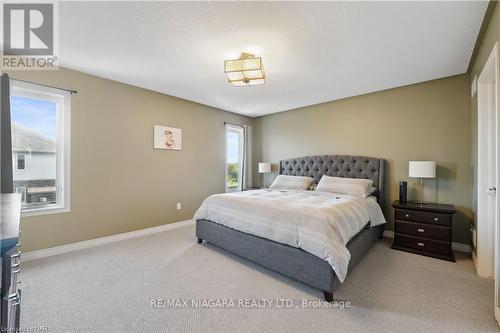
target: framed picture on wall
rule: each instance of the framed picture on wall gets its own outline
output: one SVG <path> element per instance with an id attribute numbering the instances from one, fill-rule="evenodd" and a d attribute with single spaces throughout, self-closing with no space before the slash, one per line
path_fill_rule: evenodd
<path id="1" fill-rule="evenodd" d="M 154 149 L 178 150 L 182 150 L 182 129 L 170 127 L 155 125 L 154 128 Z"/>

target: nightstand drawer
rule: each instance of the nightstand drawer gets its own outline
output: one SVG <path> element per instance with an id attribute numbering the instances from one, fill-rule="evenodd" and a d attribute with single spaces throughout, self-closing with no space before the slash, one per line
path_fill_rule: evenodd
<path id="1" fill-rule="evenodd" d="M 399 234 L 395 234 L 395 244 L 401 246 L 414 249 L 447 255 L 451 255 L 451 242 L 447 242 L 436 240 L 426 239 L 428 238 L 413 237 Z"/>
<path id="2" fill-rule="evenodd" d="M 451 225 L 451 215 L 449 214 L 445 214 L 430 212 L 420 212 L 421 216 L 420 217 L 422 222 L 426 222 L 429 223 L 442 225 L 449 226 Z"/>
<path id="3" fill-rule="evenodd" d="M 395 226 L 395 232 L 400 233 L 413 235 L 423 237 L 447 241 L 451 241 L 451 233 L 449 227 L 437 226 L 433 226 L 428 224 L 411 222 L 396 221 Z"/>
<path id="4" fill-rule="evenodd" d="M 420 221 L 420 212 L 409 210 L 404 210 L 396 209 L 395 212 L 395 217 L 396 219 L 412 221 Z"/>

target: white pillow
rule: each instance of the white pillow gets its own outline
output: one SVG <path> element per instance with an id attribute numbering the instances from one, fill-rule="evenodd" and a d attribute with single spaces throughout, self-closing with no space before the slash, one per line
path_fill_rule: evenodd
<path id="1" fill-rule="evenodd" d="M 351 178 L 334 177 L 326 176 L 322 176 L 322 177 L 315 191 L 329 192 L 336 193 L 353 195 L 359 197 L 365 198 L 369 195 L 371 186 L 372 188 L 373 181 L 369 179 Z"/>
<path id="2" fill-rule="evenodd" d="M 278 175 L 270 187 L 270 189 L 279 189 L 302 190 L 307 190 L 314 179 L 310 177 L 295 176 L 283 175 Z"/>

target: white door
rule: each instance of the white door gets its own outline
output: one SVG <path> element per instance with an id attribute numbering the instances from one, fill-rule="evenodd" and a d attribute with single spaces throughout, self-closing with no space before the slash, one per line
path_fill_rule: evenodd
<path id="1" fill-rule="evenodd" d="M 498 322 L 500 316 L 500 252 L 499 197 L 497 193 L 499 174 L 498 176 L 499 165 L 498 161 L 500 144 L 498 132 L 499 132 L 499 74 L 498 43 L 496 43 L 479 77 L 477 90 L 478 96 L 478 166 L 477 199 L 477 226 L 476 266 L 479 277 L 495 278 L 494 313 Z"/>

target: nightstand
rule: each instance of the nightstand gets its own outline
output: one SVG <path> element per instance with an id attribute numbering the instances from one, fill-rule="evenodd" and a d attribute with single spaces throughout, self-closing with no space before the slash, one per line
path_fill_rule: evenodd
<path id="1" fill-rule="evenodd" d="M 455 260 L 452 250 L 452 217 L 456 212 L 455 207 L 451 205 L 430 203 L 421 205 L 413 202 L 402 203 L 395 201 L 392 205 L 394 209 L 394 240 L 392 248 L 418 254 L 455 262 Z"/>

